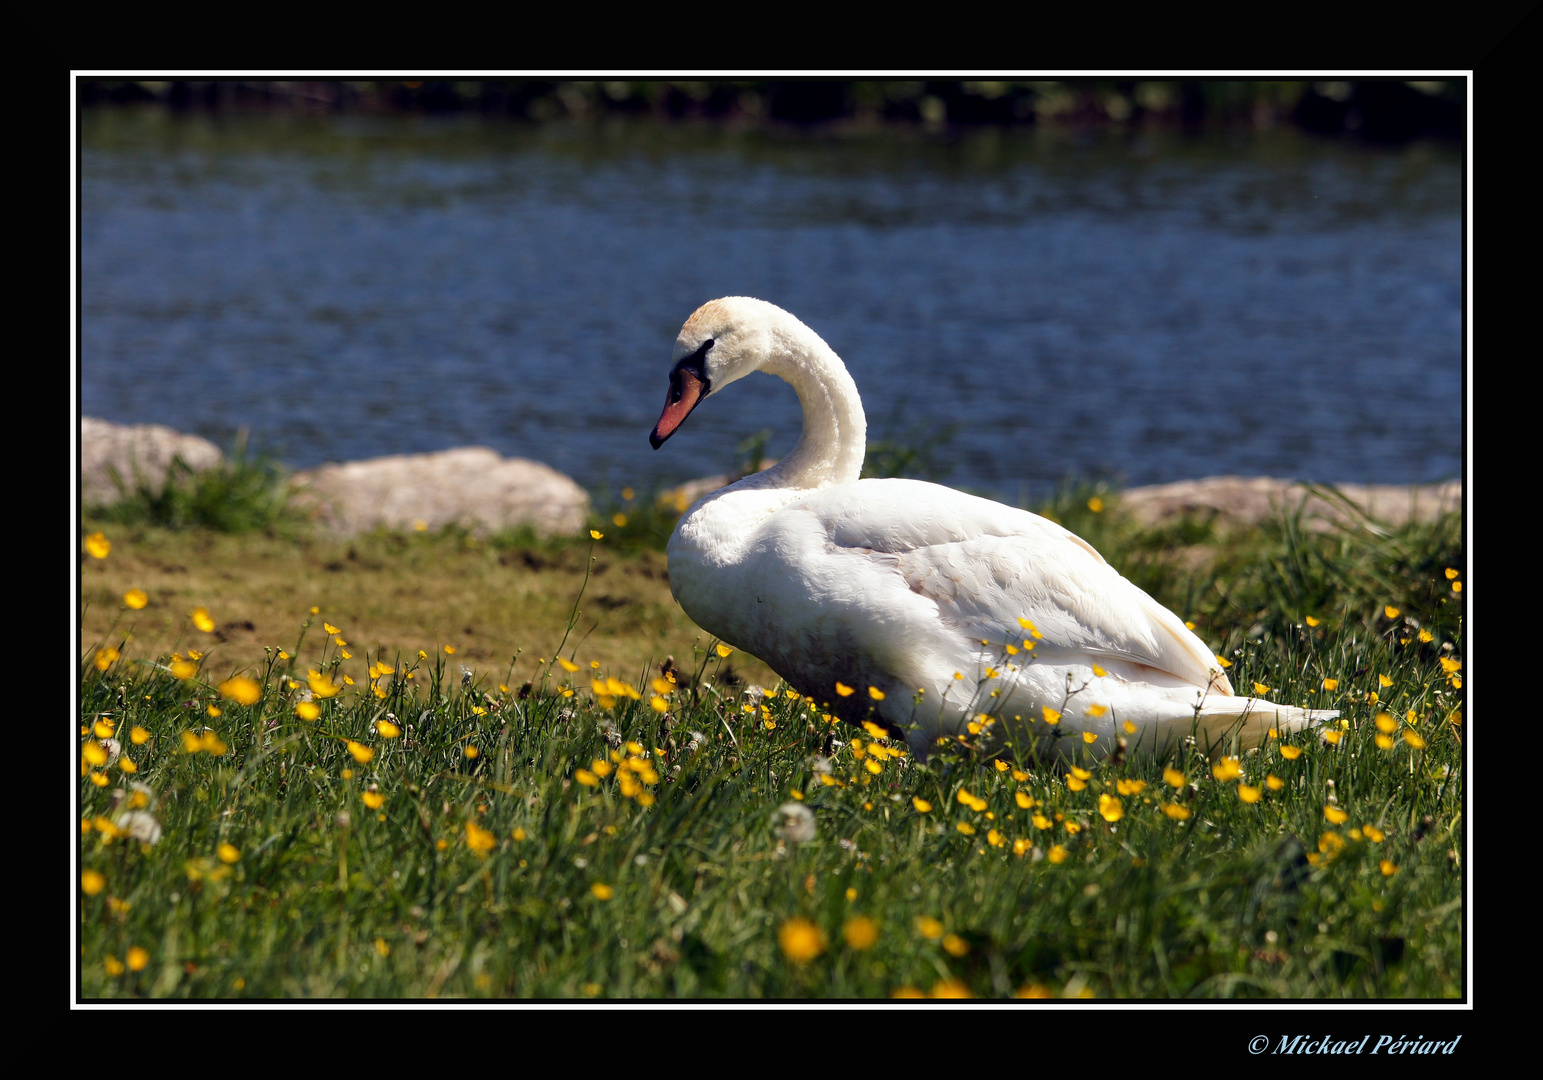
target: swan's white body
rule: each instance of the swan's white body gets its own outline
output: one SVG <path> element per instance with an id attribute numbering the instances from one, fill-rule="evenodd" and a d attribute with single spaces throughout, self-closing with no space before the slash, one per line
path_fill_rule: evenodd
<path id="1" fill-rule="evenodd" d="M 902 479 L 858 479 L 865 448 L 865 418 L 855 385 L 837 355 L 805 324 L 768 302 L 734 296 L 703 305 L 685 324 L 677 341 L 671 395 L 652 441 L 668 438 L 700 400 L 754 369 L 776 374 L 793 384 L 804 410 L 804 431 L 795 449 L 778 465 L 704 497 L 683 515 L 667 546 L 672 594 L 696 623 L 725 642 L 760 658 L 798 690 L 853 720 L 873 709 L 920 753 L 983 714 L 1002 720 L 992 733 L 1044 747 L 1051 737 L 1069 753 L 1094 732 L 1093 753 L 1107 752 L 1133 723 L 1132 748 L 1160 749 L 1193 732 L 1204 744 L 1236 735 L 1243 746 L 1258 745 L 1272 726 L 1284 733 L 1335 715 L 1236 696 L 1215 657 L 1185 623 L 1111 568 L 1087 542 L 1042 517 L 938 485 Z M 847 698 L 837 694 L 837 682 L 857 691 Z M 1045 708 L 1060 714 L 1057 724 L 1045 723 Z"/>

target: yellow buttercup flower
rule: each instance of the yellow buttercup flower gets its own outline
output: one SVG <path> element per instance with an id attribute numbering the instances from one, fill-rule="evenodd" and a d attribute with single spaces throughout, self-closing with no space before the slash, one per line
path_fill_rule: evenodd
<path id="1" fill-rule="evenodd" d="M 808 963 L 820 955 L 826 949 L 827 941 L 822 930 L 810 920 L 800 917 L 795 917 L 785 922 L 780 929 L 778 935 L 779 943 L 784 954 L 787 958 L 798 964 Z"/>
<path id="2" fill-rule="evenodd" d="M 1103 717 L 1108 711 L 1108 707 L 1095 703 L 1087 706 L 1086 711 L 1087 715 L 1096 718 Z"/>
<path id="3" fill-rule="evenodd" d="M 109 555 L 111 548 L 110 542 L 102 532 L 95 532 L 86 538 L 85 543 L 87 551 L 94 559 L 105 559 Z"/>
<path id="4" fill-rule="evenodd" d="M 472 821 L 468 820 L 465 824 L 465 830 L 468 847 L 480 856 L 486 856 L 498 844 L 495 834 Z"/>
<path id="5" fill-rule="evenodd" d="M 368 791 L 363 793 L 361 797 L 366 806 L 373 810 L 379 810 L 384 803 L 385 797 L 377 792 L 370 792 Z"/>
<path id="6" fill-rule="evenodd" d="M 1241 767 L 1239 757 L 1222 757 L 1212 767 L 1213 776 L 1219 781 L 1229 781 L 1237 779 L 1241 774 Z"/>
<path id="7" fill-rule="evenodd" d="M 1262 796 L 1262 788 L 1240 783 L 1238 787 L 1238 795 L 1241 801 L 1251 804 L 1259 801 Z"/>
<path id="8" fill-rule="evenodd" d="M 876 701 L 880 701 L 884 699 L 885 695 L 883 692 L 874 687 L 870 686 L 868 692 L 871 698 Z"/>
<path id="9" fill-rule="evenodd" d="M 1253 687 L 1255 694 L 1261 696 L 1269 693 L 1272 688 L 1259 682 L 1253 682 Z"/>
<path id="10" fill-rule="evenodd" d="M 367 764 L 372 760 L 375 754 L 374 750 L 350 739 L 347 743 L 347 749 L 356 762 L 360 764 Z"/>
<path id="11" fill-rule="evenodd" d="M 1085 731 L 1082 736 L 1085 743 L 1090 744 L 1096 742 L 1098 738 L 1097 733 L 1090 731 Z"/>
<path id="12" fill-rule="evenodd" d="M 1272 774 L 1268 774 L 1265 780 L 1266 786 L 1273 791 L 1280 791 L 1284 786 L 1284 781 Z"/>
<path id="13" fill-rule="evenodd" d="M 251 705 L 257 703 L 261 697 L 261 686 L 254 680 L 244 676 L 236 676 L 219 684 L 218 689 L 222 696 L 244 705 Z"/>
<path id="14" fill-rule="evenodd" d="M 1062 845 L 1057 844 L 1051 847 L 1047 854 L 1047 860 L 1053 864 L 1059 864 L 1065 861 L 1068 856 L 1067 849 Z"/>
<path id="15" fill-rule="evenodd" d="M 1320 620 L 1312 616 L 1306 616 L 1305 619 L 1306 624 L 1310 627 L 1315 627 L 1320 625 Z"/>
<path id="16" fill-rule="evenodd" d="M 1120 820 L 1124 816 L 1122 801 L 1106 794 L 1099 794 L 1099 813 L 1107 821 L 1112 823 Z"/>
<path id="17" fill-rule="evenodd" d="M 307 682 L 312 694 L 321 698 L 330 698 L 340 692 L 343 687 L 341 683 L 334 682 L 331 678 L 311 668 L 308 673 Z"/>
<path id="18" fill-rule="evenodd" d="M 838 680 L 835 685 L 836 692 L 843 697 L 851 696 L 855 692 L 854 688 L 846 685 Z"/>
<path id="19" fill-rule="evenodd" d="M 945 927 L 939 920 L 926 916 L 917 918 L 915 926 L 919 934 L 929 940 L 939 940 L 945 932 Z"/>
<path id="20" fill-rule="evenodd" d="M 1335 806 L 1325 806 L 1324 813 L 1325 818 L 1332 823 L 1337 824 L 1343 824 L 1348 818 L 1348 814 L 1344 811 Z"/>
<path id="21" fill-rule="evenodd" d="M 1383 688 L 1387 688 L 1393 686 L 1393 681 L 1387 674 L 1379 674 L 1378 678 L 1380 686 Z"/>
<path id="22" fill-rule="evenodd" d="M 389 739 L 397 738 L 401 733 L 401 728 L 396 724 L 389 721 L 382 720 L 377 723 L 376 728 L 377 732 L 381 737 Z"/>
<path id="23" fill-rule="evenodd" d="M 716 654 L 721 658 L 727 658 L 734 650 L 730 647 L 720 642 L 715 647 Z"/>
<path id="24" fill-rule="evenodd" d="M 1062 716 L 1059 711 L 1047 705 L 1042 707 L 1041 712 L 1046 723 L 1052 725 L 1058 724 Z"/>
<path id="25" fill-rule="evenodd" d="M 1170 786 L 1176 789 L 1181 789 L 1187 785 L 1188 779 L 1184 773 L 1172 767 L 1165 767 L 1164 772 L 1164 780 Z"/>
<path id="26" fill-rule="evenodd" d="M 199 630 L 207 633 L 215 631 L 215 624 L 207 609 L 203 607 L 196 607 L 191 616 L 192 621 Z"/>
<path id="27" fill-rule="evenodd" d="M 1412 729 L 1406 728 L 1403 733 L 1404 741 L 1411 747 L 1415 749 L 1421 749 L 1425 748 L 1427 744 L 1425 739 Z"/>
<path id="28" fill-rule="evenodd" d="M 1280 746 L 1280 752 L 1282 757 L 1288 760 L 1294 760 L 1301 756 L 1302 751 L 1300 747 L 1294 746 Z"/>
<path id="29" fill-rule="evenodd" d="M 933 808 L 931 803 L 919 797 L 913 797 L 913 804 L 916 810 L 921 813 L 929 813 Z"/>
<path id="30" fill-rule="evenodd" d="M 1385 616 L 1389 619 L 1394 619 L 1398 617 L 1400 613 L 1400 609 L 1390 605 L 1384 607 Z"/>
<path id="31" fill-rule="evenodd" d="M 874 920 L 866 916 L 859 915 L 847 920 L 843 927 L 843 937 L 849 947 L 859 951 L 864 951 L 870 948 L 876 943 L 878 936 L 878 927 Z"/>
<path id="32" fill-rule="evenodd" d="M 124 595 L 123 599 L 125 604 L 132 609 L 139 610 L 147 606 L 149 597 L 145 591 L 136 587 L 127 591 Z"/>
<path id="33" fill-rule="evenodd" d="M 223 842 L 218 845 L 216 852 L 219 860 L 227 864 L 233 864 L 239 861 L 241 857 L 239 849 L 227 842 Z"/>
<path id="34" fill-rule="evenodd" d="M 1180 821 L 1188 819 L 1191 815 L 1191 811 L 1182 805 L 1174 803 L 1166 803 L 1161 806 L 1162 812 L 1173 820 Z"/>

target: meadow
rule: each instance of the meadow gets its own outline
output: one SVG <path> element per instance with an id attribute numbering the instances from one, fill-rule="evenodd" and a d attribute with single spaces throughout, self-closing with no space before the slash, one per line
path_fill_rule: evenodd
<path id="1" fill-rule="evenodd" d="M 1292 704 L 1341 710 L 1341 720 L 1249 750 L 1191 743 L 1160 759 L 1130 743 L 1105 759 L 1038 760 L 986 722 L 921 761 L 880 733 L 831 721 L 825 702 L 794 696 L 763 664 L 701 634 L 670 600 L 662 546 L 673 512 L 625 491 L 576 538 L 425 533 L 326 540 L 272 507 L 248 519 L 143 501 L 83 515 L 80 533 L 78 992 L 83 999 L 518 998 L 606 999 L 733 998 L 1451 999 L 1464 996 L 1464 558 L 1460 518 L 1394 527 L 1367 520 L 1316 532 L 1290 511 L 1258 529 L 1194 520 L 1143 529 L 1120 514 L 1118 493 L 1081 485 L 1038 508 L 1088 539 L 1122 572 L 1191 622 L 1228 665 L 1232 683 Z M 1060 735 L 1047 715 L 1029 725 L 1041 743 Z"/>

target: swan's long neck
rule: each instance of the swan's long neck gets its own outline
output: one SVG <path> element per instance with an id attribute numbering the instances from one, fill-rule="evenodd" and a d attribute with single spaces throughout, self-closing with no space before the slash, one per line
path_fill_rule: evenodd
<path id="1" fill-rule="evenodd" d="M 800 401 L 803 415 L 803 431 L 793 450 L 774 467 L 750 479 L 759 487 L 786 487 L 810 489 L 857 481 L 865 457 L 866 419 L 855 383 L 837 354 L 811 330 L 799 323 L 796 332 L 777 335 L 780 348 L 760 369 L 791 383 Z"/>

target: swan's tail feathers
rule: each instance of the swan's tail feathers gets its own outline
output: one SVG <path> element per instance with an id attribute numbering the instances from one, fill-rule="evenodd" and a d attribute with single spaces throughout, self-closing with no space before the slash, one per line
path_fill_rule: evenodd
<path id="1" fill-rule="evenodd" d="M 1197 718 L 1197 733 L 1214 742 L 1236 738 L 1242 748 L 1253 748 L 1263 745 L 1271 736 L 1272 731 L 1282 736 L 1316 727 L 1339 716 L 1339 710 L 1311 710 L 1298 707 L 1281 705 L 1261 699 L 1233 698 L 1210 698 L 1201 709 Z"/>

